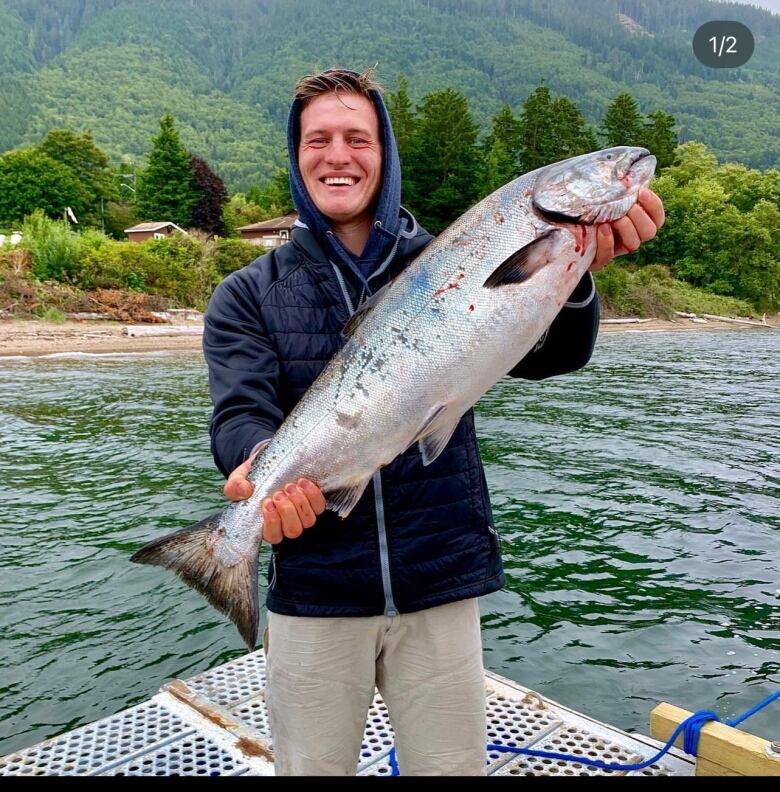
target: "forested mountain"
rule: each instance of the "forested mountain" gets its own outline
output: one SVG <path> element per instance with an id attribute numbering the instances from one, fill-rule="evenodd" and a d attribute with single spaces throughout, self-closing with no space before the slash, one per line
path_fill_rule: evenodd
<path id="1" fill-rule="evenodd" d="M 707 143 L 721 160 L 737 160 L 757 168 L 780 167 L 780 17 L 750 6 L 693 0 L 392 0 L 198 0 L 0 0 L 0 150 L 39 142 L 51 126 L 92 130 L 95 140 L 117 161 L 124 156 L 141 165 L 164 111 L 174 115 L 185 146 L 214 165 L 231 189 L 245 188 L 269 178 L 284 161 L 283 127 L 293 81 L 308 70 L 336 65 L 361 68 L 378 63 L 379 76 L 392 89 L 400 72 L 407 76 L 413 101 L 432 90 L 451 86 L 465 94 L 472 112 L 484 131 L 504 101 L 515 111 L 542 79 L 556 93 L 568 95 L 596 126 L 612 97 L 629 90 L 646 114 L 660 107 L 676 117 L 682 140 L 694 138 Z M 747 25 L 756 37 L 756 53 L 746 66 L 737 70 L 704 68 L 692 55 L 691 40 L 696 27 L 710 19 L 735 19 Z"/>

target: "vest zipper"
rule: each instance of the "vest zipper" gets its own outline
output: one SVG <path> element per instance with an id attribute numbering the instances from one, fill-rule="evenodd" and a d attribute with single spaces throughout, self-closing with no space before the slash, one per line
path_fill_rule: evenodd
<path id="1" fill-rule="evenodd" d="M 380 561 L 384 599 L 384 616 L 393 617 L 398 615 L 398 610 L 393 599 L 391 584 L 389 564 L 389 555 L 382 492 L 381 474 L 377 469 L 372 478 L 375 496 L 375 511 L 377 523 L 380 554 Z M 354 314 L 355 310 L 345 284 L 342 274 L 334 263 L 330 262 L 334 270 L 344 298 L 350 317 Z"/>

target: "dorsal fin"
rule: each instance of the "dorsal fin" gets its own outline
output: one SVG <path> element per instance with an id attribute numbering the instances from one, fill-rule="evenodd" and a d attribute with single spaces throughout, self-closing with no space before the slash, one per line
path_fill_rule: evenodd
<path id="1" fill-rule="evenodd" d="M 342 330 L 342 335 L 347 338 L 351 337 L 367 315 L 384 296 L 394 281 L 391 281 L 368 298 L 362 303 L 345 324 Z"/>
<path id="2" fill-rule="evenodd" d="M 549 229 L 536 239 L 512 254 L 499 265 L 484 282 L 484 288 L 495 288 L 509 284 L 515 284 L 523 282 L 548 261 L 544 254 L 547 247 L 547 241 L 552 234 L 556 233 L 556 229 Z"/>

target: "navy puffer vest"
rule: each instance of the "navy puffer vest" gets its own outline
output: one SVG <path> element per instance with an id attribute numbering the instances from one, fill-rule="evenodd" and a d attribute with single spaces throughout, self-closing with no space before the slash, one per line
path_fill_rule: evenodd
<path id="1" fill-rule="evenodd" d="M 344 521 L 328 510 L 297 539 L 285 539 L 273 548 L 269 571 L 268 609 L 279 614 L 311 616 L 362 616 L 411 612 L 499 590 L 505 582 L 471 410 L 462 419 L 445 450 L 435 462 L 424 468 L 416 444 L 377 474 L 352 512 Z M 360 297 L 356 283 L 330 263 L 307 228 L 295 228 L 292 241 L 272 251 L 225 279 L 213 293 L 205 318 L 204 345 L 214 409 L 210 429 L 214 459 L 225 476 L 245 460 L 255 444 L 271 436 L 343 343 L 342 328 Z M 538 380 L 582 367 L 591 356 L 598 325 L 598 304 L 590 276 L 585 277 L 538 346 L 510 374 Z M 377 280 L 386 282 L 404 268 L 433 238 L 411 221 L 412 233 L 401 237 L 391 264 Z"/>
<path id="2" fill-rule="evenodd" d="M 273 548 L 269 572 L 268 609 L 281 614 L 316 616 L 364 616 L 413 611 L 495 591 L 504 584 L 497 537 L 493 528 L 485 478 L 478 451 L 472 413 L 465 414 L 447 448 L 433 464 L 424 468 L 416 444 L 377 475 L 346 520 L 327 510 L 299 539 L 286 539 Z M 306 228 L 296 228 L 291 242 L 273 251 L 226 279 L 215 291 L 207 311 L 204 341 L 215 408 L 211 427 L 213 452 L 218 465 L 226 474 L 239 465 L 257 442 L 271 435 L 344 342 L 341 331 L 359 297 L 345 277 L 339 278 Z M 418 227 L 415 237 L 401 239 L 385 279 L 395 276 L 432 238 Z"/>

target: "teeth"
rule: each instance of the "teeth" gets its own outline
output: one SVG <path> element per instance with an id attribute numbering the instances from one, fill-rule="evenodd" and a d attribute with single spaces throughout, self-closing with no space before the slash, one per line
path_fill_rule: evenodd
<path id="1" fill-rule="evenodd" d="M 356 180 L 351 177 L 328 177 L 324 179 L 325 185 L 343 185 L 350 186 L 354 185 Z"/>

